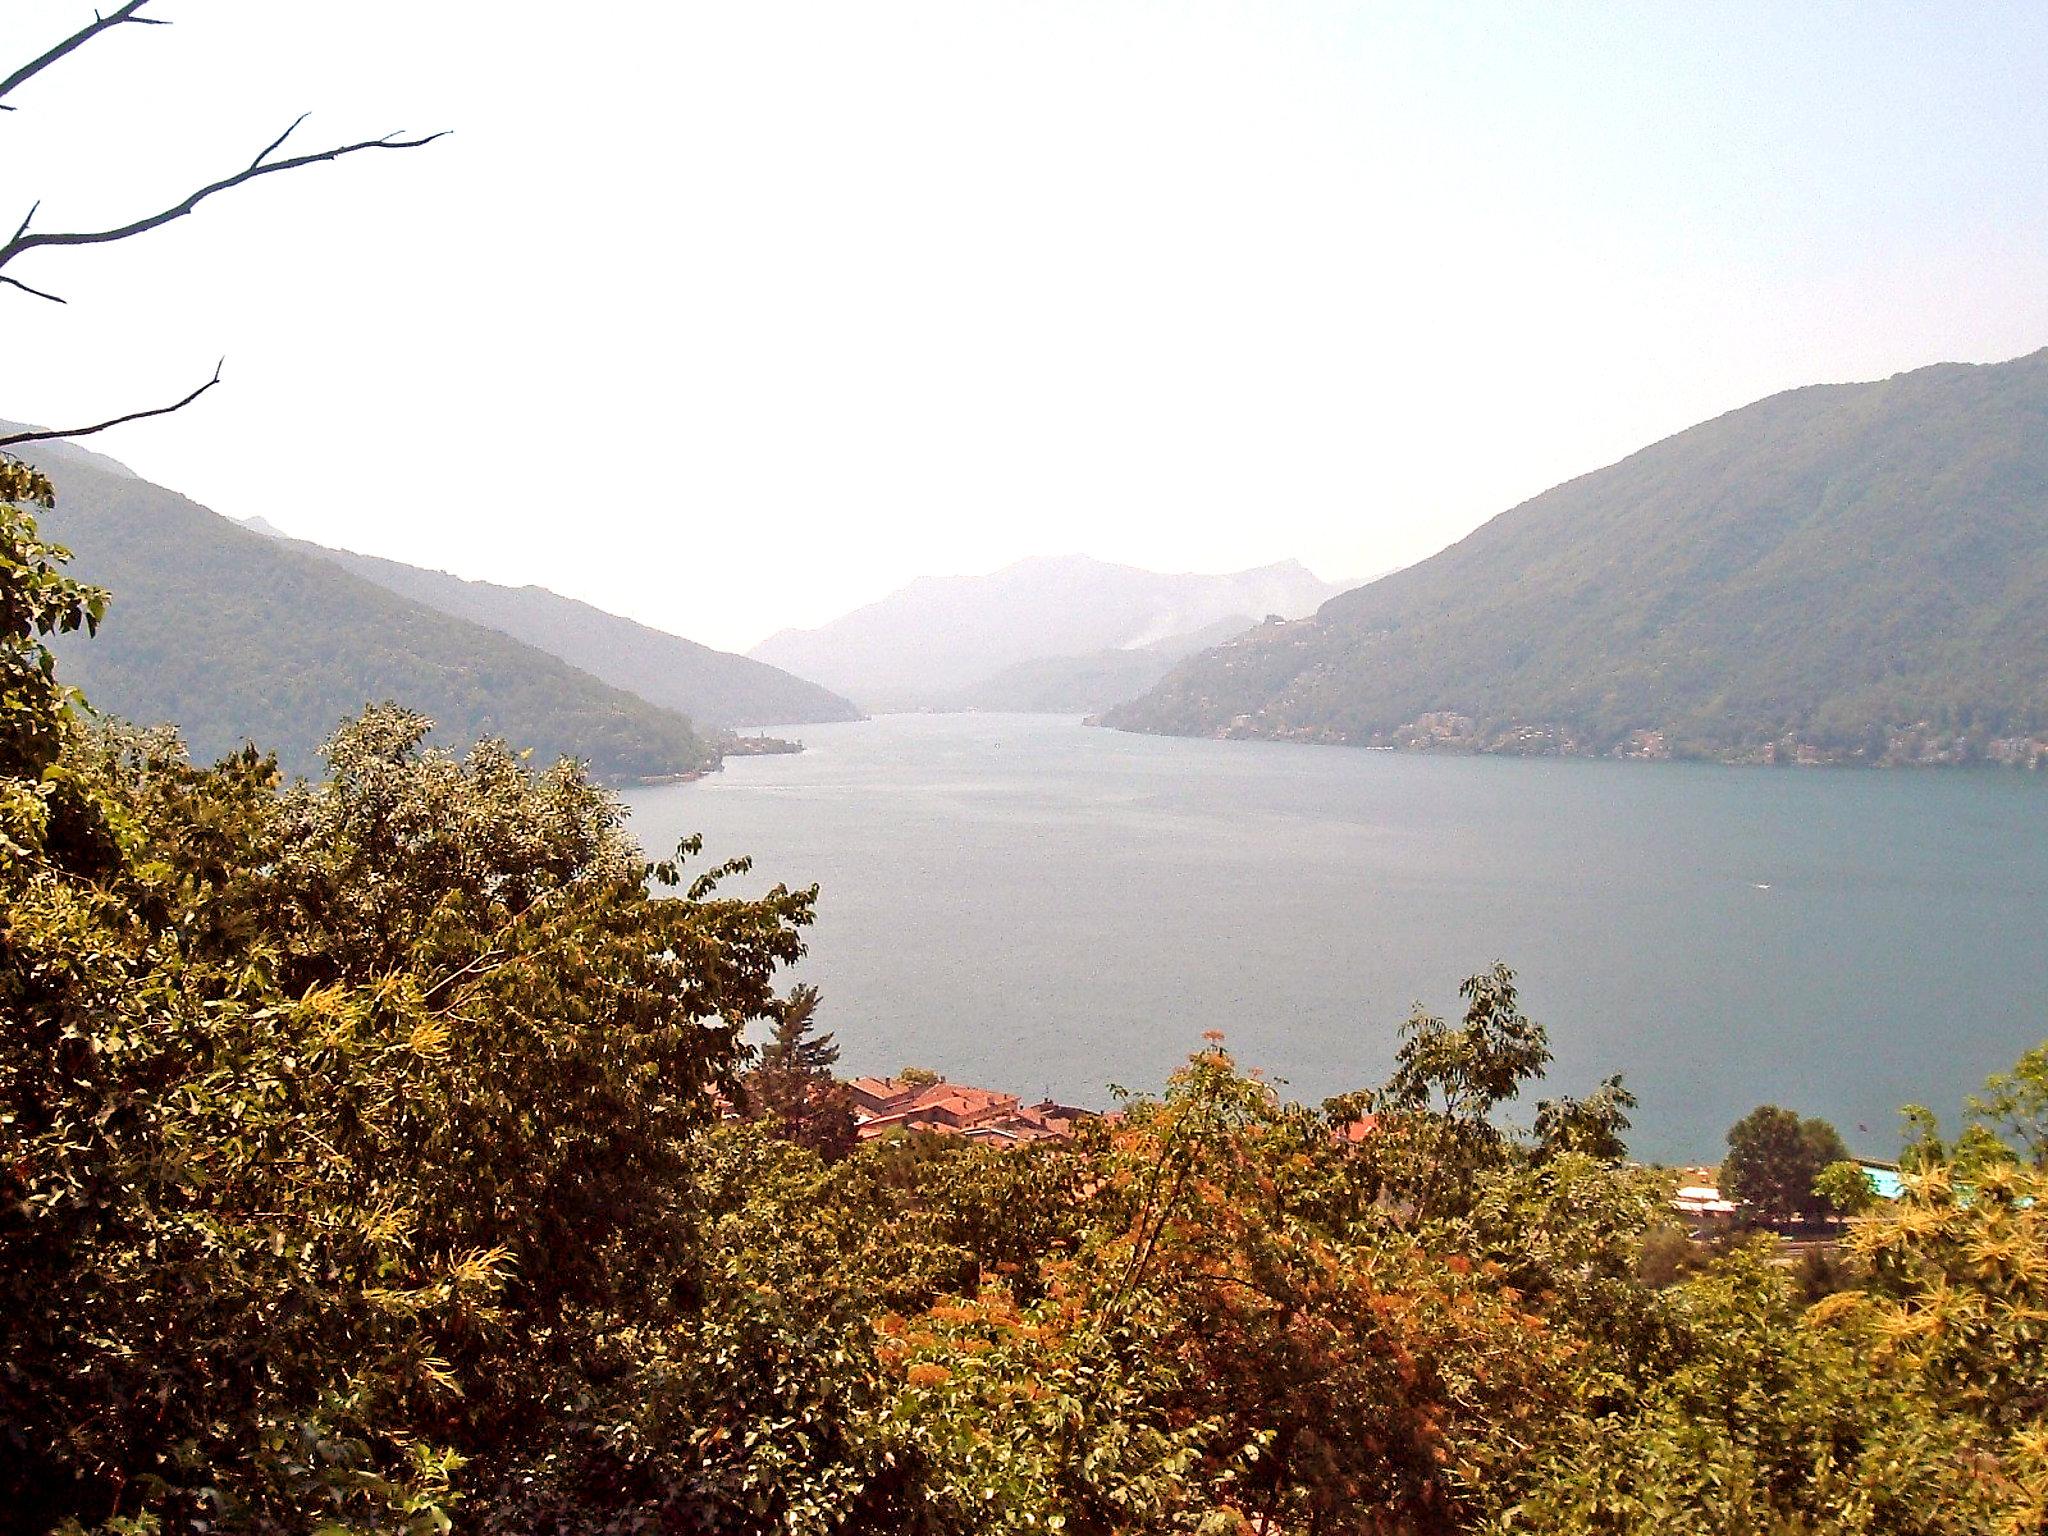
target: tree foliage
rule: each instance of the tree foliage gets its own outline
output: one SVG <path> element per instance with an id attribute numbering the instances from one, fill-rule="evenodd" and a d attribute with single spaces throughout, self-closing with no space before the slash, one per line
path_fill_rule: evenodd
<path id="1" fill-rule="evenodd" d="M 725 900 L 714 869 L 665 901 L 648 890 L 683 878 L 674 864 L 649 867 L 621 830 L 619 807 L 568 762 L 536 775 L 494 742 L 460 758 L 421 749 L 424 718 L 375 710 L 334 737 L 324 782 L 283 788 L 273 764 L 252 752 L 194 769 L 170 735 L 89 729 L 73 712 L 38 636 L 92 620 L 102 596 L 69 580 L 23 510 L 0 523 L 10 622 L 1 805 L 0 1302 L 13 1322 L 0 1346 L 5 1495 L 32 1530 L 142 1510 L 181 1528 L 205 1516 L 262 1530 L 318 1510 L 377 1529 L 440 1504 L 460 1457 L 491 1469 L 486 1449 L 584 1370 L 609 1318 L 656 1316 L 676 1298 L 648 1286 L 671 1266 L 621 1257 L 675 1251 L 686 1239 L 688 1146 L 743 1059 L 742 1028 L 775 1012 L 772 973 L 799 953 L 810 893 Z"/>
<path id="2" fill-rule="evenodd" d="M 1831 1210 L 1830 1200 L 1815 1187 L 1823 1172 L 1832 1165 L 1848 1161 L 1850 1155 L 1834 1126 L 1816 1118 L 1801 1119 L 1795 1112 L 1769 1105 L 1757 1107 L 1727 1132 L 1728 1153 L 1721 1166 L 1721 1185 L 1729 1197 L 1746 1203 L 1770 1221 L 1814 1220 Z"/>
<path id="3" fill-rule="evenodd" d="M 770 1123 L 781 1137 L 805 1146 L 832 1162 L 847 1155 L 855 1141 L 855 1119 L 851 1092 L 831 1074 L 840 1053 L 830 1033 L 817 1034 L 815 1027 L 820 994 L 814 986 L 798 983 L 777 1006 L 771 1039 L 761 1050 L 758 1065 L 745 1081 L 744 1095 L 750 1109 Z"/>
<path id="4" fill-rule="evenodd" d="M 2010 1143 L 2037 1168 L 2048 1168 L 2048 1042 L 2024 1053 L 2010 1071 L 1994 1074 L 1987 1080 L 1983 1096 L 1971 1099 L 1970 1112 L 1979 1127 L 2005 1143 Z"/>
<path id="5" fill-rule="evenodd" d="M 0 511 L 7 675 L 0 705 L 0 1486 L 11 1527 L 38 1532 L 482 1532 L 980 1536 L 984 1533 L 1681 1532 L 2039 1533 L 2048 1503 L 2048 1186 L 2030 1156 L 2026 1063 L 1995 1081 L 1958 1146 L 1919 1121 L 1903 1199 L 1860 1218 L 1841 1257 L 1790 1269 L 1763 1243 L 1672 1259 L 1658 1174 L 1625 1163 L 1626 1088 L 1539 1101 L 1530 1133 L 1503 1118 L 1540 1082 L 1550 1044 L 1500 965 L 1465 982 L 1462 1017 L 1411 1019 L 1390 1081 L 1314 1109 L 1288 1102 L 1212 1042 L 1165 1085 L 1063 1143 L 1003 1151 L 931 1134 L 846 1147 L 809 1134 L 837 1057 L 811 989 L 775 990 L 813 912 L 811 891 L 725 896 L 739 863 L 691 874 L 694 843 L 651 865 L 626 837 L 617 803 L 571 762 L 537 772 L 495 742 L 458 756 L 426 747 L 422 716 L 372 709 L 331 738 L 321 779 L 290 784 L 253 749 L 196 767 L 172 733 L 92 724 L 48 664 L 47 636 L 91 621 L 104 596 L 71 580 L 25 506 Z M 1835 1149 L 1788 1111 L 1758 1111 L 1755 1143 L 1814 1163 Z M 773 1110 L 759 1121 L 720 1117 L 750 1085 Z"/>

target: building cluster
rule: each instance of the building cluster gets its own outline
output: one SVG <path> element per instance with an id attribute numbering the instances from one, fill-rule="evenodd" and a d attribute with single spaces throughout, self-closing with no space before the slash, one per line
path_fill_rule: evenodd
<path id="1" fill-rule="evenodd" d="M 2048 737 L 2011 737 L 1994 739 L 1988 743 L 1985 755 L 1991 762 L 2004 766 L 2015 767 L 2038 772 L 2048 768 Z"/>
<path id="2" fill-rule="evenodd" d="M 1452 711 L 1435 711 L 1423 714 L 1397 734 L 1405 745 L 1442 744 L 1467 744 L 1476 740 L 1477 724 L 1470 716 Z"/>
<path id="3" fill-rule="evenodd" d="M 1729 1197 L 1719 1186 L 1715 1168 L 1703 1166 L 1682 1170 L 1681 1177 L 1689 1181 L 1680 1185 L 1667 1202 L 1669 1210 L 1682 1219 L 1698 1234 L 1722 1232 L 1735 1224 L 1743 1209 L 1743 1202 Z M 1889 1202 L 1898 1200 L 1904 1191 L 1898 1165 L 1866 1159 L 1856 1159 L 1875 1198 Z"/>
<path id="4" fill-rule="evenodd" d="M 1669 1202 L 1669 1208 L 1676 1214 L 1697 1225 L 1713 1227 L 1729 1224 L 1739 1212 L 1739 1203 L 1725 1197 L 1716 1182 L 1712 1182 L 1713 1169 L 1697 1168 L 1686 1171 L 1692 1182 L 1680 1186 Z"/>
<path id="5" fill-rule="evenodd" d="M 1614 756 L 1623 760 L 1636 761 L 1669 761 L 1673 754 L 1665 731 L 1654 729 L 1639 729 L 1631 732 L 1627 738 L 1614 748 Z"/>
<path id="6" fill-rule="evenodd" d="M 861 1077 L 850 1082 L 858 1140 L 869 1141 L 896 1131 L 945 1134 L 999 1146 L 1071 1139 L 1076 1126 L 1092 1112 L 1048 1100 L 1026 1106 L 1016 1095 L 939 1080 Z"/>

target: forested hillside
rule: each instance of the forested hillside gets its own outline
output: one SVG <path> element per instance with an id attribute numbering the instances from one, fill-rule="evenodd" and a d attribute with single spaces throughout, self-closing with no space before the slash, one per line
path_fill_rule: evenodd
<path id="1" fill-rule="evenodd" d="M 1936 365 L 1880 382 L 1796 389 L 1694 428 L 1510 510 L 1436 557 L 1331 600 L 1308 620 L 1269 626 L 1187 662 L 1147 696 L 1111 713 L 1125 729 L 1476 749 L 1869 761 L 2039 760 L 2048 726 L 2048 351 L 1997 366 Z"/>
<path id="2" fill-rule="evenodd" d="M 385 706 L 345 725 L 317 782 L 284 783 L 255 752 L 195 769 L 172 738 L 81 720 L 49 666 L 46 639 L 95 627 L 105 596 L 71 582 L 21 503 L 47 504 L 48 484 L 0 459 L 0 1239 L 0 1490 L 9 1530 L 100 1535 L 444 1532 L 1157 1536 L 1745 1532 L 1926 1536 L 2039 1532 L 2047 1515 L 2048 1047 L 1996 1081 L 1953 1147 L 1919 1114 L 1892 1206 L 1853 1163 L 1804 1182 L 1860 1217 L 1830 1255 L 1786 1265 L 1769 1239 L 1696 1244 L 1662 1218 L 1670 1179 L 1626 1161 L 1626 1089 L 1538 1101 L 1527 1131 L 1504 1128 L 1551 1057 L 1505 966 L 1469 978 L 1462 1018 L 1411 1017 L 1388 1081 L 1315 1107 L 1290 1103 L 1210 1040 L 1166 1086 L 1063 1140 L 1004 1147 L 932 1131 L 854 1142 L 810 989 L 775 990 L 814 914 L 815 890 L 733 897 L 681 868 L 698 846 L 651 865 L 623 828 L 621 808 L 572 765 L 537 774 L 491 743 L 460 756 L 423 747 L 424 720 Z M 758 1057 L 740 1032 L 751 1021 L 774 1031 Z"/>
<path id="3" fill-rule="evenodd" d="M 513 637 L 653 703 L 679 712 L 705 728 L 857 720 L 860 712 L 846 699 L 761 661 L 701 645 L 536 586 L 512 588 L 357 553 L 298 542 L 296 548 L 334 563 L 400 596 Z"/>
<path id="4" fill-rule="evenodd" d="M 295 772 L 313 771 L 319 742 L 368 703 L 402 699 L 437 722 L 436 739 L 460 745 L 493 734 L 548 761 L 563 754 L 587 759 L 602 777 L 618 779 L 679 773 L 709 766 L 712 751 L 685 718 L 599 680 L 532 646 L 393 594 L 305 551 L 242 527 L 101 457 L 64 445 L 37 445 L 29 456 L 48 470 L 59 490 L 58 505 L 44 516 L 51 536 L 77 551 L 79 573 L 117 593 L 98 637 L 66 636 L 57 642 L 66 675 L 100 708 L 134 721 L 177 723 L 196 754 L 210 758 L 255 739 Z"/>

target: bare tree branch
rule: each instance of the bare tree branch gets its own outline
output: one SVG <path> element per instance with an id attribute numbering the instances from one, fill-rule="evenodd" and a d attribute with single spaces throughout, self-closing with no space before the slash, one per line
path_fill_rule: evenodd
<path id="1" fill-rule="evenodd" d="M 29 250 L 50 246 L 83 246 L 116 242 L 149 231 L 192 213 L 204 199 L 255 179 L 372 150 L 400 150 L 421 147 L 447 135 L 445 131 L 408 139 L 397 133 L 277 160 L 268 159 L 304 120 L 303 114 L 241 171 L 201 187 L 170 208 L 119 227 L 92 232 L 40 234 L 27 232 L 34 208 L 14 235 L 0 250 L 0 267 Z"/>
<path id="2" fill-rule="evenodd" d="M 37 297 L 61 304 L 67 302 L 62 297 L 34 287 L 11 276 L 0 274 L 0 284 L 14 287 Z"/>
<path id="3" fill-rule="evenodd" d="M 0 437 L 0 449 L 37 441 L 71 439 L 95 434 L 116 426 L 143 419 L 170 414 L 184 408 L 221 382 L 222 359 L 210 379 L 174 404 L 133 412 L 88 426 L 70 429 L 26 431 Z"/>
<path id="4" fill-rule="evenodd" d="M 419 148 L 445 135 L 440 132 L 410 139 L 400 133 L 273 159 L 306 119 L 302 113 L 243 169 L 202 186 L 169 208 L 114 228 L 83 232 L 31 233 L 41 202 L 33 203 L 10 238 L 0 248 L 0 268 L 26 252 L 46 246 L 87 246 L 118 242 L 162 226 L 191 213 L 207 198 L 267 175 L 290 171 L 372 150 Z M 0 81 L 0 99 L 108 30 L 127 24 L 166 25 L 165 21 L 139 14 L 152 0 L 127 0 L 106 14 L 95 12 L 93 21 Z M 4 450 L 23 444 L 90 436 L 124 424 L 181 411 L 221 382 L 221 367 L 218 363 L 210 379 L 173 404 L 131 412 L 89 425 L 66 429 L 24 431 L 0 436 L 0 458 L 11 458 Z M 62 297 L 0 272 L 0 284 L 51 302 L 64 303 Z M 0 100 L 0 111 L 12 111 L 12 106 Z"/>
<path id="5" fill-rule="evenodd" d="M 169 25 L 167 21 L 138 15 L 149 0 L 129 0 L 113 12 L 102 17 L 96 13 L 94 21 L 0 81 L 0 98 L 103 32 L 124 24 L 153 25 Z M 10 106 L 0 103 L 0 110 L 15 110 Z"/>

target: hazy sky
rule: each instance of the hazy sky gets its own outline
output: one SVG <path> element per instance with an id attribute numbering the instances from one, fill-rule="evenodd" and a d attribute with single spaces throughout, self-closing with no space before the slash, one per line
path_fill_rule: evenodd
<path id="1" fill-rule="evenodd" d="M 0 414 L 67 422 L 178 395 L 227 354 L 227 384 L 189 412 L 94 444 L 231 516 L 262 514 L 294 534 L 504 582 L 535 581 L 714 644 L 742 647 L 783 624 L 818 622 L 918 575 L 1075 550 L 1160 568 L 1224 570 L 1297 556 L 1326 576 L 1360 575 L 1424 556 L 1520 499 L 1748 399 L 1804 382 L 1874 377 L 1941 359 L 1997 360 L 2048 344 L 2048 6 L 1174 4 L 847 0 L 582 6 L 437 0 L 155 0 L 171 28 L 121 28 L 18 92 L 6 118 L 9 195 L 50 230 L 125 219 L 245 160 L 302 109 L 307 143 L 412 127 L 457 131 L 427 151 L 354 160 L 247 187 L 159 235 L 94 253 L 37 253 L 10 270 L 66 294 L 65 309 L 6 293 L 13 380 Z M 7 8 L 10 67 L 87 17 L 89 6 L 36 0 Z"/>

